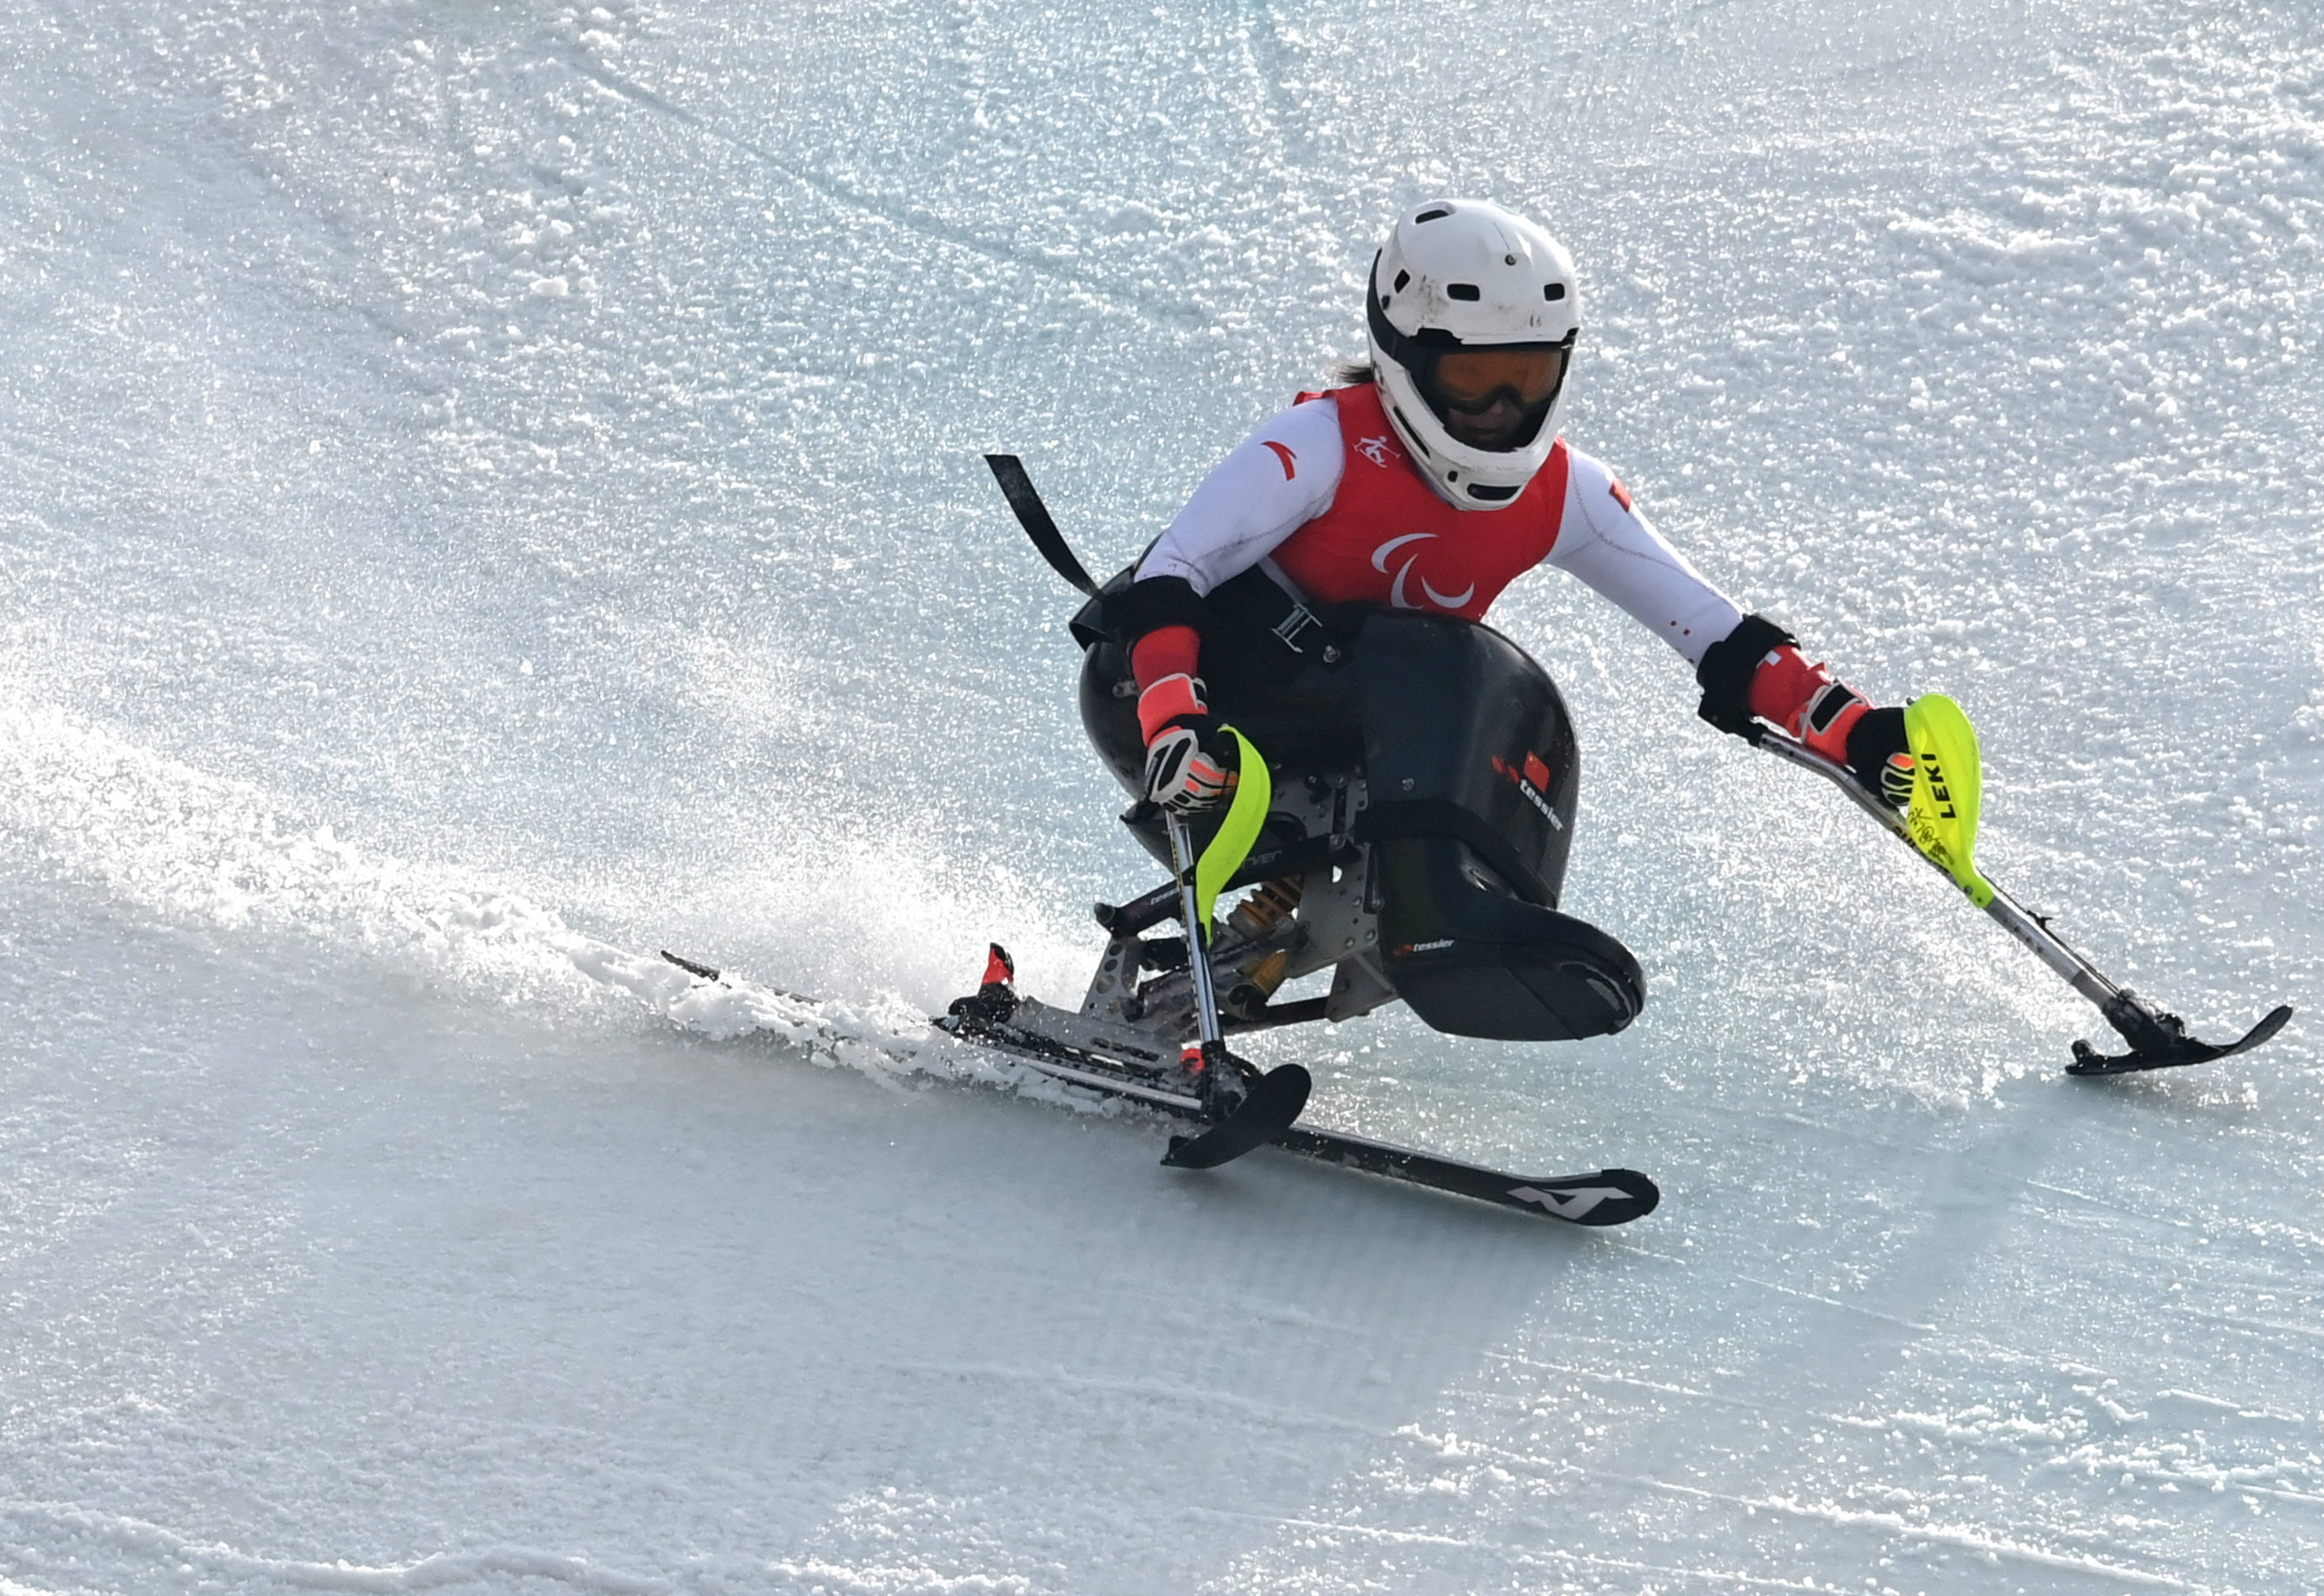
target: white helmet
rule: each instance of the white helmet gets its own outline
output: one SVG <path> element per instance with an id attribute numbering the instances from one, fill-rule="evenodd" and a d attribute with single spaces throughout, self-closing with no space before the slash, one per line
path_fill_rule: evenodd
<path id="1" fill-rule="evenodd" d="M 1391 422 L 1437 494 L 1459 509 L 1492 511 L 1513 503 L 1546 460 L 1556 440 L 1567 370 L 1579 327 L 1577 284 L 1570 255 L 1543 227 L 1486 201 L 1443 199 L 1423 204 L 1400 220 L 1374 262 L 1367 303 L 1371 357 Z M 1482 411 L 1504 398 L 1517 401 L 1526 418 L 1513 446 L 1492 450 L 1461 442 L 1447 429 L 1448 412 Z M 1499 359 L 1472 359 L 1479 350 L 1495 351 Z M 1448 371 L 1444 356 L 1460 351 Z"/>

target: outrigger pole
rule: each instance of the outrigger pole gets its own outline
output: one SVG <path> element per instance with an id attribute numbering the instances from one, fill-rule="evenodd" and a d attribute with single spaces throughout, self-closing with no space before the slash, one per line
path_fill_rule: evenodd
<path id="1" fill-rule="evenodd" d="M 2289 1004 L 2275 1008 L 2238 1039 L 2226 1044 L 2206 1042 L 2190 1035 L 2186 1021 L 2113 981 L 2052 931 L 2046 918 L 2031 911 L 1978 872 L 1971 860 L 1979 778 L 1975 734 L 1950 699 L 1919 699 L 1908 713 L 1908 735 L 1920 767 L 1913 809 L 1900 815 L 1864 788 L 1847 769 L 1778 731 L 1758 727 L 1757 745 L 1832 782 L 1863 810 L 1954 882 L 1990 917 L 2093 1004 L 2131 1047 L 2124 1056 L 2102 1056 L 2086 1040 L 2074 1041 L 2069 1075 L 2100 1075 L 2204 1063 L 2258 1047 L 2277 1034 L 2294 1011 Z M 1947 796 L 1948 757 L 1963 773 L 1969 816 L 1965 837 L 1936 835 L 1923 812 L 1923 803 Z M 1948 756 L 1934 747 L 1923 751 L 1922 731 L 1950 735 L 1956 751 Z M 1943 710 L 1932 718 L 1913 713 L 1941 703 Z M 1939 773 L 1933 789 L 1927 780 L 1932 770 Z"/>

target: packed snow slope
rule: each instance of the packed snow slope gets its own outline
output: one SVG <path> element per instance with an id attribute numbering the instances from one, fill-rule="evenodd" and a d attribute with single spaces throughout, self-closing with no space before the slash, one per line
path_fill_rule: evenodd
<path id="1" fill-rule="evenodd" d="M 0 1591 L 900 1592 L 2309 1591 L 2324 1581 L 2324 1093 L 2317 1072 L 2324 736 L 2324 27 L 2310 0 L 1918 0 L 1398 4 L 554 3 L 10 3 L 0 161 Z M 1066 593 L 1023 546 L 976 456 L 1020 451 L 1093 566 L 1126 560 L 1241 432 L 1360 345 L 1360 273 L 1397 208 L 1443 190 L 1490 195 L 1545 218 L 1582 263 L 1586 328 L 1570 426 L 1708 573 L 1884 699 L 1949 690 L 1985 733 L 1988 868 L 2116 974 L 2220 1035 L 2290 1000 L 2304 1013 L 2272 1047 L 2218 1066 L 2095 1084 L 2060 1074 L 2092 1013 L 1834 793 L 1694 721 L 1691 682 L 1664 645 L 1554 572 L 1521 583 L 1494 616 L 1567 687 L 1587 752 L 1569 905 L 1640 950 L 1654 998 L 1622 1037 L 1554 1047 L 1440 1039 L 1397 1014 L 1270 1045 L 1318 1068 L 1317 1119 L 1545 1173 L 1631 1164 L 1664 1181 L 1660 1213 L 1589 1235 L 1260 1155 L 1209 1177 L 1157 1169 L 1161 1126 L 997 1093 L 914 1021 L 972 983 L 997 936 L 1038 995 L 1071 1001 L 1098 946 L 1084 906 L 1152 884 L 1076 728 Z M 816 1005 L 709 1002 L 655 969 L 666 945 L 818 995 Z"/>

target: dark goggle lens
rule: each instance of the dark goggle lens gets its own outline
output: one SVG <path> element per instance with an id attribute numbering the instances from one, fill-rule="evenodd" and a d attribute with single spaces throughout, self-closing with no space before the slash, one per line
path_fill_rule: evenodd
<path id="1" fill-rule="evenodd" d="M 1531 409 L 1546 403 L 1555 393 L 1565 372 L 1567 351 L 1563 346 L 1524 348 L 1446 351 L 1436 356 L 1430 376 L 1434 397 L 1451 409 L 1476 412 L 1489 408 L 1506 391 L 1522 407 Z"/>

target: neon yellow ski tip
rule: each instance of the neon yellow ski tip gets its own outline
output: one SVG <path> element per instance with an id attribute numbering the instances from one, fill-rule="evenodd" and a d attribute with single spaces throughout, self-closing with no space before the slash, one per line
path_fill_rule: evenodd
<path id="1" fill-rule="evenodd" d="M 1996 890 L 1975 868 L 1974 851 L 1981 808 L 1981 759 L 1976 731 L 1960 705 L 1944 695 L 1925 695 L 1904 709 L 1908 744 L 1916 761 L 1913 794 L 1904 822 L 1911 840 L 1923 854 L 1945 870 L 1980 909 L 1990 905 Z"/>
<path id="2" fill-rule="evenodd" d="M 1258 838 L 1272 802 L 1271 779 L 1265 761 L 1254 745 L 1237 728 L 1222 728 L 1236 740 L 1240 754 L 1240 768 L 1234 794 L 1223 823 L 1195 864 L 1196 906 L 1207 937 L 1217 896 L 1242 864 Z"/>

